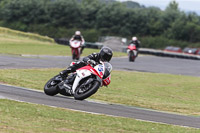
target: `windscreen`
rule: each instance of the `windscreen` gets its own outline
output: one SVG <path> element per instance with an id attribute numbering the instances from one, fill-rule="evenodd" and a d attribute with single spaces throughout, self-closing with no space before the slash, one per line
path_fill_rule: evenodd
<path id="1" fill-rule="evenodd" d="M 105 69 L 105 73 L 104 74 L 103 79 L 107 78 L 110 74 L 112 70 L 112 65 L 110 63 L 106 62 L 104 62 Z"/>

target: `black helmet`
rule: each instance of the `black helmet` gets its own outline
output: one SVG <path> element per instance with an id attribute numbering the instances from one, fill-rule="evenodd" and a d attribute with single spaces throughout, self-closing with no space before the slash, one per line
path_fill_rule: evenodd
<path id="1" fill-rule="evenodd" d="M 112 54 L 112 49 L 111 49 L 108 47 L 103 47 L 100 51 L 100 59 L 101 61 L 105 61 L 109 62 L 111 60 L 113 53 Z"/>

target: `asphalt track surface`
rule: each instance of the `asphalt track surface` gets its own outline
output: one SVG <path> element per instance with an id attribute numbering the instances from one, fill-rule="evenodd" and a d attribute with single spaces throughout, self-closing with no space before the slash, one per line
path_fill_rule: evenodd
<path id="1" fill-rule="evenodd" d="M 5 85 L 0 85 L 0 97 L 3 98 L 13 99 L 14 100 L 46 105 L 59 107 L 76 110 L 93 113 L 104 114 L 114 116 L 118 116 L 131 118 L 148 121 L 155 122 L 177 125 L 198 128 L 200 128 L 200 117 L 187 116 L 165 112 L 163 112 L 147 109 L 114 104 L 105 103 L 101 103 L 93 101 L 87 100 L 79 101 L 69 97 L 59 96 L 61 95 L 53 96 L 47 96 L 42 92 L 24 88 Z M 113 58 L 111 62 L 114 70 L 121 70 L 138 71 L 160 73 L 166 73 L 182 75 L 195 76 L 200 77 L 200 61 L 194 60 L 181 59 L 171 58 L 166 58 L 151 56 L 139 56 L 135 62 L 128 62 L 128 59 L 126 57 L 122 58 Z M 19 69 L 20 68 L 63 68 L 69 65 L 71 61 L 71 57 L 66 57 L 42 56 L 38 57 L 38 56 L 25 57 L 17 56 L 0 55 L 0 69 L 15 68 Z"/>
<path id="2" fill-rule="evenodd" d="M 200 61 L 198 60 L 181 59 L 175 58 L 160 57 L 152 56 L 139 56 L 136 60 L 135 62 L 128 62 L 128 58 L 126 57 L 117 58 L 113 58 L 111 62 L 112 65 L 114 70 L 118 70 L 139 71 L 146 72 L 161 73 L 167 73 L 171 74 L 182 75 L 195 76 L 200 77 Z M 55 56 L 24 56 L 26 57 L 16 56 L 0 55 L 0 69 L 9 68 L 65 68 L 70 64 L 72 60 L 71 57 Z"/>

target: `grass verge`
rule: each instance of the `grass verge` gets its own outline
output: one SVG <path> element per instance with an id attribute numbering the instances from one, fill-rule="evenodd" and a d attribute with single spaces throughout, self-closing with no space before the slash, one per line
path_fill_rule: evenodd
<path id="1" fill-rule="evenodd" d="M 199 130 L 169 125 L 160 124 L 138 121 L 127 118 L 119 118 L 102 115 L 95 115 L 71 111 L 64 109 L 48 107 L 45 106 L 0 99 L 0 133 L 7 133 L 36 132 L 47 133 L 54 132 L 52 133 L 73 132 L 77 133 L 86 132 L 106 132 L 110 133 L 123 132 L 129 133 L 130 132 L 150 132 L 148 133 L 160 132 L 164 133 L 173 132 L 185 133 L 186 132 L 199 132 Z M 199 100 L 199 86 L 198 88 L 199 78 L 168 75 L 145 73 L 127 72 L 113 71 L 111 85 L 107 88 L 100 89 L 92 98 L 111 102 L 137 106 L 182 113 L 195 115 L 199 115 L 200 109 Z M 0 28 L 0 54 L 15 54 L 19 55 L 23 54 L 44 55 L 54 55 L 71 56 L 71 52 L 69 47 L 62 45 L 56 45 L 51 38 L 30 34 L 28 34 L 11 30 L 4 28 Z M 17 70 L 13 69 L 1 69 L 0 72 L 1 75 L 0 82 L 13 85 L 30 88 L 42 90 L 44 85 L 48 79 L 57 74 L 62 69 L 21 69 Z M 94 52 L 100 51 L 96 49 L 86 49 L 84 51 L 82 56 L 86 56 Z M 126 53 L 115 52 L 113 56 L 126 56 Z"/>
<path id="2" fill-rule="evenodd" d="M 0 53 L 3 54 L 13 54 L 20 55 L 24 54 L 31 55 L 48 55 L 67 56 L 71 56 L 71 50 L 69 46 L 61 45 L 54 43 L 53 39 L 35 34 L 22 32 L 0 27 Z M 94 52 L 99 52 L 99 49 L 95 49 L 85 48 L 82 55 L 80 56 L 86 56 Z M 114 56 L 117 57 L 122 56 L 126 56 L 126 53 L 116 52 L 115 51 Z"/>
<path id="3" fill-rule="evenodd" d="M 183 133 L 188 132 L 192 133 L 196 133 L 200 130 L 196 129 L 169 125 L 154 123 L 139 121 L 132 119 L 126 118 L 114 117 L 102 115 L 96 115 L 85 113 L 67 110 L 67 109 L 56 108 L 40 105 L 25 103 L 18 102 L 9 100 L 0 99 L 0 112 L 1 116 L 0 123 L 0 133 L 19 133 L 24 132 L 33 133 L 37 132 L 42 133 L 63 133 L 67 132 L 74 133 L 81 133 L 85 132 L 90 133 L 139 133 L 156 133 L 154 132 L 171 133 L 176 132 Z"/>
<path id="4" fill-rule="evenodd" d="M 184 76 L 165 74 L 146 73 L 140 72 L 115 71 L 114 71 L 112 73 L 112 78 L 111 83 L 108 88 L 104 87 L 102 88 L 94 95 L 90 98 L 106 101 L 108 102 L 124 104 L 134 106 L 142 107 L 159 110 L 186 114 L 193 115 L 200 115 L 200 85 L 199 87 L 200 78 L 196 77 Z M 63 69 L 57 69 L 1 69 L 0 72 L 1 77 L 0 78 L 0 82 L 8 84 L 41 90 L 43 90 L 43 86 L 50 78 L 59 73 Z"/>
<path id="5" fill-rule="evenodd" d="M 0 32 L 1 38 L 3 34 L 4 36 L 7 35 L 14 36 L 18 38 L 22 38 L 20 37 L 24 38 L 28 38 L 41 41 L 48 42 L 54 42 L 54 41 L 53 39 L 46 36 L 42 36 L 37 34 L 29 33 L 19 31 L 10 29 L 8 28 L 0 27 Z"/>

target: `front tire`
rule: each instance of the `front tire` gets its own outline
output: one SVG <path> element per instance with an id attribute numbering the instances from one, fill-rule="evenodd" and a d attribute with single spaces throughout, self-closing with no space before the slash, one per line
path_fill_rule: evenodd
<path id="1" fill-rule="evenodd" d="M 77 89 L 75 91 L 74 98 L 77 100 L 83 100 L 89 97 L 95 93 L 96 93 L 100 86 L 100 82 L 96 80 L 95 80 L 88 85 L 85 87 L 89 87 L 85 89 L 87 89 L 88 90 L 84 90 L 85 88 L 81 87 L 81 85 L 77 87 Z"/>
<path id="2" fill-rule="evenodd" d="M 75 60 L 76 58 L 76 54 L 75 49 L 72 54 L 72 59 Z"/>
<path id="3" fill-rule="evenodd" d="M 135 52 L 131 51 L 129 53 L 129 60 L 130 62 L 134 62 L 136 57 Z"/>
<path id="4" fill-rule="evenodd" d="M 58 80 L 55 80 L 56 77 L 57 79 L 59 75 L 57 75 L 51 79 L 46 83 L 44 87 L 44 91 L 46 95 L 54 96 L 55 95 L 59 93 L 57 92 L 59 92 L 57 87 L 59 86 L 57 86 L 58 84 L 58 83 L 62 82 Z"/>
<path id="5" fill-rule="evenodd" d="M 133 57 L 134 55 L 133 51 L 132 53 L 131 51 L 129 54 L 129 60 L 130 62 L 134 61 Z"/>

